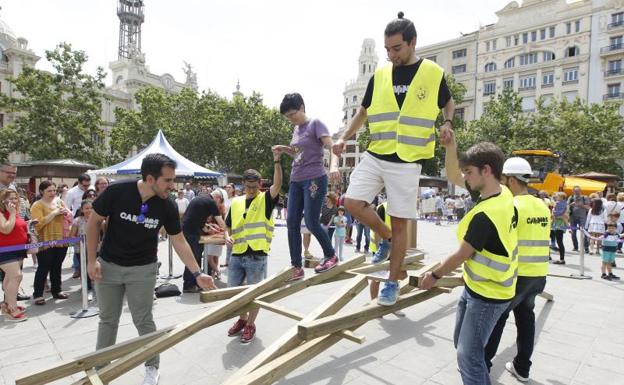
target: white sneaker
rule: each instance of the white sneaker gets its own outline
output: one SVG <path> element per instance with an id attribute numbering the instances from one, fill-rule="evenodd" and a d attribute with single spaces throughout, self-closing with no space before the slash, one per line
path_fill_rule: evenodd
<path id="1" fill-rule="evenodd" d="M 405 317 L 407 315 L 403 312 L 404 311 L 398 310 L 394 311 L 393 313 L 396 317 L 401 318 Z"/>
<path id="2" fill-rule="evenodd" d="M 159 381 L 159 377 L 160 377 L 158 368 L 154 366 L 146 366 L 146 371 L 144 381 L 143 380 L 143 385 L 157 385 Z"/>
<path id="3" fill-rule="evenodd" d="M 514 376 L 518 381 L 523 382 L 528 382 L 530 378 L 521 376 L 516 370 L 512 362 L 507 362 L 505 365 L 506 370 Z"/>

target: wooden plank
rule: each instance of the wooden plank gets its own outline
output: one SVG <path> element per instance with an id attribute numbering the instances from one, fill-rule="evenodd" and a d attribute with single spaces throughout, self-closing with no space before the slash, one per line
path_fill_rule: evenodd
<path id="1" fill-rule="evenodd" d="M 434 287 L 443 287 L 452 288 L 465 285 L 462 277 L 455 277 L 445 276 L 436 281 Z M 409 284 L 414 287 L 417 288 L 419 284 L 420 276 L 413 276 L 413 275 L 409 277 Z"/>
<path id="2" fill-rule="evenodd" d="M 228 301 L 212 309 L 205 314 L 193 320 L 181 324 L 168 333 L 141 347 L 99 370 L 98 374 L 103 382 L 110 382 L 137 366 L 146 361 L 151 357 L 173 346 L 206 327 L 222 321 L 232 314 L 238 311 L 259 296 L 264 293 L 282 285 L 285 279 L 291 276 L 291 268 L 289 267 L 270 278 L 264 280 L 257 284 L 251 286 Z M 88 380 L 84 378 L 74 383 L 86 385 Z"/>
<path id="3" fill-rule="evenodd" d="M 231 287 L 200 292 L 200 302 L 205 303 L 218 301 L 226 299 L 229 299 L 243 291 L 247 289 L 250 286 L 240 286 L 238 287 Z"/>
<path id="4" fill-rule="evenodd" d="M 96 369 L 91 369 L 85 372 L 89 380 L 92 385 L 103 385 L 103 384 L 96 371 L 94 370 Z"/>
<path id="5" fill-rule="evenodd" d="M 166 328 L 113 345 L 85 355 L 83 355 L 71 360 L 65 361 L 38 372 L 16 379 L 16 385 L 36 385 L 45 384 L 94 367 L 104 365 L 135 350 L 139 347 L 173 330 L 175 326 L 171 326 Z"/>
<path id="6" fill-rule="evenodd" d="M 542 292 L 538 294 L 541 297 L 547 300 L 547 302 L 553 302 L 554 300 L 554 296 L 551 294 L 546 292 Z"/>
<path id="7" fill-rule="evenodd" d="M 252 302 L 260 307 L 273 312 L 298 321 L 302 320 L 305 316 L 297 312 L 290 310 L 278 305 L 259 300 L 256 300 Z"/>
<path id="8" fill-rule="evenodd" d="M 223 385 L 228 385 L 238 383 L 238 380 L 250 373 L 259 367 L 292 350 L 303 342 L 297 335 L 297 325 L 295 325 L 280 337 L 280 338 L 249 361 L 228 379 Z M 343 286 L 332 296 L 306 316 L 303 321 L 311 321 L 315 319 L 329 315 L 334 314 L 344 306 L 354 297 L 367 286 L 367 279 L 362 276 L 352 278 L 348 285 Z"/>
<path id="9" fill-rule="evenodd" d="M 349 270 L 348 273 L 356 273 L 365 274 L 372 273 L 377 271 L 386 270 L 390 270 L 390 259 L 379 264 L 369 264 Z M 417 264 L 421 263 L 422 259 L 424 258 L 424 254 L 415 254 L 411 255 L 408 255 L 405 257 L 401 267 L 404 269 L 408 265 L 413 264 Z"/>
<path id="10" fill-rule="evenodd" d="M 391 306 L 383 306 L 376 303 L 371 304 L 357 310 L 344 314 L 334 315 L 307 322 L 301 321 L 298 326 L 298 334 L 301 339 L 309 340 L 355 326 L 365 323 L 370 320 L 416 304 L 434 297 L 450 290 L 442 288 L 433 288 L 425 292 L 420 290 L 399 296 L 397 302 Z"/>

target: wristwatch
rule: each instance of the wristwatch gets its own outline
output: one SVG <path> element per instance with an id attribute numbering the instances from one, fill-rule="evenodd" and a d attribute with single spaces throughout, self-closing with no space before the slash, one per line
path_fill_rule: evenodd
<path id="1" fill-rule="evenodd" d="M 431 274 L 435 280 L 439 280 L 441 277 L 437 275 L 434 271 L 431 271 Z"/>
<path id="2" fill-rule="evenodd" d="M 193 273 L 192 274 L 194 278 L 198 278 L 201 274 L 202 276 L 202 271 L 200 270 L 198 271 L 197 271 Z"/>

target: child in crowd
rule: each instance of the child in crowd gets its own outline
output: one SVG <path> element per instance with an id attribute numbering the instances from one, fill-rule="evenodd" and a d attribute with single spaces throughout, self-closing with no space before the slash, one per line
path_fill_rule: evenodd
<path id="1" fill-rule="evenodd" d="M 84 237 L 86 234 L 86 224 L 92 212 L 92 205 L 93 201 L 90 199 L 86 199 L 81 202 L 80 207 L 78 211 L 79 215 L 74 219 L 70 229 L 69 237 Z M 80 241 L 74 247 L 73 267 L 74 271 L 72 278 L 81 278 L 81 264 Z M 88 290 L 92 290 L 92 283 L 88 276 L 86 277 Z"/>
<path id="2" fill-rule="evenodd" d="M 560 256 L 559 260 L 552 262 L 555 264 L 565 264 L 565 248 L 563 238 L 569 223 L 569 217 L 567 207 L 566 193 L 562 192 L 554 193 L 555 204 L 552 213 L 552 229 L 554 233 L 557 244 L 557 248 Z"/>
<path id="3" fill-rule="evenodd" d="M 603 208 L 603 201 L 599 198 L 597 198 L 592 200 L 591 209 L 586 218 L 585 229 L 590 233 L 591 237 L 589 243 L 590 254 L 598 253 L 601 246 L 601 241 L 596 239 L 605 233 L 606 212 Z"/>
<path id="4" fill-rule="evenodd" d="M 345 241 L 346 233 L 346 229 L 347 219 L 345 215 L 345 208 L 341 206 L 337 208 L 337 215 L 334 216 L 332 220 L 335 227 L 335 231 L 334 235 L 335 245 L 334 249 L 336 250 L 338 257 L 339 261 L 343 261 L 343 246 Z"/>
<path id="5" fill-rule="evenodd" d="M 609 222 L 607 225 L 607 231 L 601 236 L 602 242 L 602 268 L 601 266 L 602 273 L 601 278 L 608 280 L 619 280 L 620 278 L 612 273 L 612 264 L 615 260 L 615 255 L 619 241 L 622 237 L 617 230 L 617 226 L 615 222 Z"/>

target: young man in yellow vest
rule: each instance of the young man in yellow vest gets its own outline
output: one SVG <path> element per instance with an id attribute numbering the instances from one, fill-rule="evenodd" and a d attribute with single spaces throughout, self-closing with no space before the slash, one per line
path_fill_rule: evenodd
<path id="1" fill-rule="evenodd" d="M 515 296 L 508 308 L 499 319 L 491 335 L 485 350 L 486 365 L 491 369 L 493 358 L 496 354 L 509 312 L 513 311 L 517 330 L 517 354 L 512 362 L 507 362 L 505 368 L 521 382 L 528 382 L 535 335 L 535 316 L 534 311 L 535 297 L 544 290 L 549 263 L 550 211 L 544 201 L 529 194 L 527 187 L 528 178 L 533 174 L 530 164 L 524 159 L 518 157 L 508 158 L 504 165 L 502 181 L 510 190 L 514 196 L 514 201 L 518 214 L 518 275 Z"/>
<path id="2" fill-rule="evenodd" d="M 485 361 L 484 348 L 496 323 L 502 314 L 508 307 L 515 294 L 517 270 L 517 216 L 511 192 L 500 183 L 504 159 L 503 153 L 496 145 L 487 142 L 479 143 L 471 147 L 460 157 L 458 166 L 455 143 L 452 138 L 448 143 L 444 142 L 448 158 L 454 159 L 454 166 L 447 170 L 450 181 L 459 185 L 466 185 L 469 189 L 480 193 L 480 199 L 459 224 L 457 234 L 460 245 L 456 252 L 442 261 L 439 267 L 421 277 L 420 288 L 426 290 L 431 288 L 440 277 L 450 273 L 463 264 L 465 287 L 459 302 L 454 335 L 454 341 L 457 352 L 457 360 L 463 383 L 467 385 L 490 385 L 491 383 Z M 453 146 L 452 152 L 448 147 Z M 455 152 L 454 156 L 448 153 Z"/>
<path id="3" fill-rule="evenodd" d="M 401 265 L 405 255 L 407 243 L 407 220 L 417 218 L 417 198 L 422 162 L 434 156 L 435 140 L 435 120 L 443 107 L 445 120 L 439 131 L 442 139 L 451 128 L 454 111 L 454 104 L 445 80 L 442 68 L 432 61 L 419 58 L 415 51 L 417 37 L 414 24 L 400 12 L 398 18 L 386 25 L 384 42 L 390 64 L 376 70 L 368 85 L 362 104 L 349 126 L 333 146 L 333 153 L 339 157 L 345 149 L 345 141 L 350 140 L 368 119 L 371 140 L 368 149 L 351 175 L 344 206 L 352 215 L 382 237 L 378 250 L 373 257 L 373 263 L 381 263 L 391 255 L 390 280 L 385 283 L 378 299 L 378 304 L 390 306 L 396 302 Z M 377 216 L 374 208 L 369 203 L 385 187 L 387 194 L 392 230 Z"/>
<path id="4" fill-rule="evenodd" d="M 228 287 L 242 286 L 245 281 L 247 285 L 255 284 L 266 278 L 267 272 L 267 260 L 274 228 L 272 213 L 278 199 L 282 181 L 282 169 L 280 163 L 281 152 L 273 149 L 274 167 L 273 185 L 264 193 L 259 190 L 261 177 L 258 171 L 251 169 L 244 172 L 243 181 L 246 195 L 233 198 L 225 221 L 227 229 L 226 241 L 232 245 L 232 253 L 228 266 Z M 243 314 L 228 331 L 228 336 L 235 336 L 242 332 L 240 339 L 242 344 L 248 344 L 254 339 L 256 331 L 255 322 L 259 308 Z"/>

